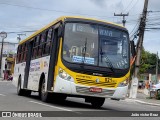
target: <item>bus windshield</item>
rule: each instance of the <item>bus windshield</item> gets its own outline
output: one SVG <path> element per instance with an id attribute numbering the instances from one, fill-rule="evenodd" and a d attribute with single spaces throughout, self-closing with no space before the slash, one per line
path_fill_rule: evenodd
<path id="1" fill-rule="evenodd" d="M 111 67 L 117 69 L 125 69 L 129 67 L 129 43 L 128 34 L 125 32 L 121 30 L 115 28 L 111 28 L 107 26 L 89 24 L 81 23 L 66 23 L 65 25 L 65 29 L 63 45 L 63 51 L 62 55 L 64 60 L 71 63 L 75 63 L 80 64 L 97 66 L 102 67 Z"/>

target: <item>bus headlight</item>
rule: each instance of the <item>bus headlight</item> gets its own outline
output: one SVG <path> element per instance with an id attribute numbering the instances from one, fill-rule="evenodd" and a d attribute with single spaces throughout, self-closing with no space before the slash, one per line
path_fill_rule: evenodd
<path id="1" fill-rule="evenodd" d="M 118 87 L 123 87 L 129 85 L 127 83 L 128 79 L 124 81 L 120 83 L 119 83 Z"/>
<path id="2" fill-rule="evenodd" d="M 59 77 L 61 77 L 61 78 L 66 80 L 71 81 L 73 82 L 71 78 L 72 78 L 68 73 L 67 75 L 67 71 L 66 73 L 63 69 L 59 68 Z"/>

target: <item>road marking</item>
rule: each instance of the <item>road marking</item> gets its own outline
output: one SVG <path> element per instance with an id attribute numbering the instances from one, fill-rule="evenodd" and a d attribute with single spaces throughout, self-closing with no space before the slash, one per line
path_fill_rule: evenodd
<path id="1" fill-rule="evenodd" d="M 7 95 L 1 94 L 0 95 L 1 96 L 5 96 Z"/>
<path id="2" fill-rule="evenodd" d="M 51 105 L 44 104 L 39 102 L 34 101 L 30 101 L 28 102 L 35 103 L 41 105 L 43 105 L 49 107 L 58 109 L 66 111 L 73 111 L 71 110 L 67 109 L 59 107 L 58 107 Z"/>

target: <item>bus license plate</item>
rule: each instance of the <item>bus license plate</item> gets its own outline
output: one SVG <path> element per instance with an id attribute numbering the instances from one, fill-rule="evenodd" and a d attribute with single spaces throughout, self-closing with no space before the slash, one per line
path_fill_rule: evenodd
<path id="1" fill-rule="evenodd" d="M 102 88 L 98 88 L 92 87 L 88 89 L 90 90 L 88 91 L 92 92 L 96 92 L 101 93 L 102 92 Z"/>

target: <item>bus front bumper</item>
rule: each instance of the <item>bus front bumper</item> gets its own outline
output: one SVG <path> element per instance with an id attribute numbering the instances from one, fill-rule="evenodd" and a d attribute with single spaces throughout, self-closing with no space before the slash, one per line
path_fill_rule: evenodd
<path id="1" fill-rule="evenodd" d="M 74 95 L 87 96 L 99 97 L 108 98 L 112 98 L 114 96 L 118 96 L 119 98 L 118 94 L 118 90 L 121 90 L 118 88 L 119 89 L 113 88 L 102 88 L 101 92 L 91 92 L 90 89 L 91 87 L 86 86 L 78 84 L 76 84 L 73 82 L 66 80 L 62 79 L 61 77 L 57 76 L 56 81 L 54 85 L 54 91 L 52 92 L 59 93 Z M 95 88 L 97 87 L 93 87 L 91 88 Z M 74 81 L 73 79 L 72 81 Z"/>

